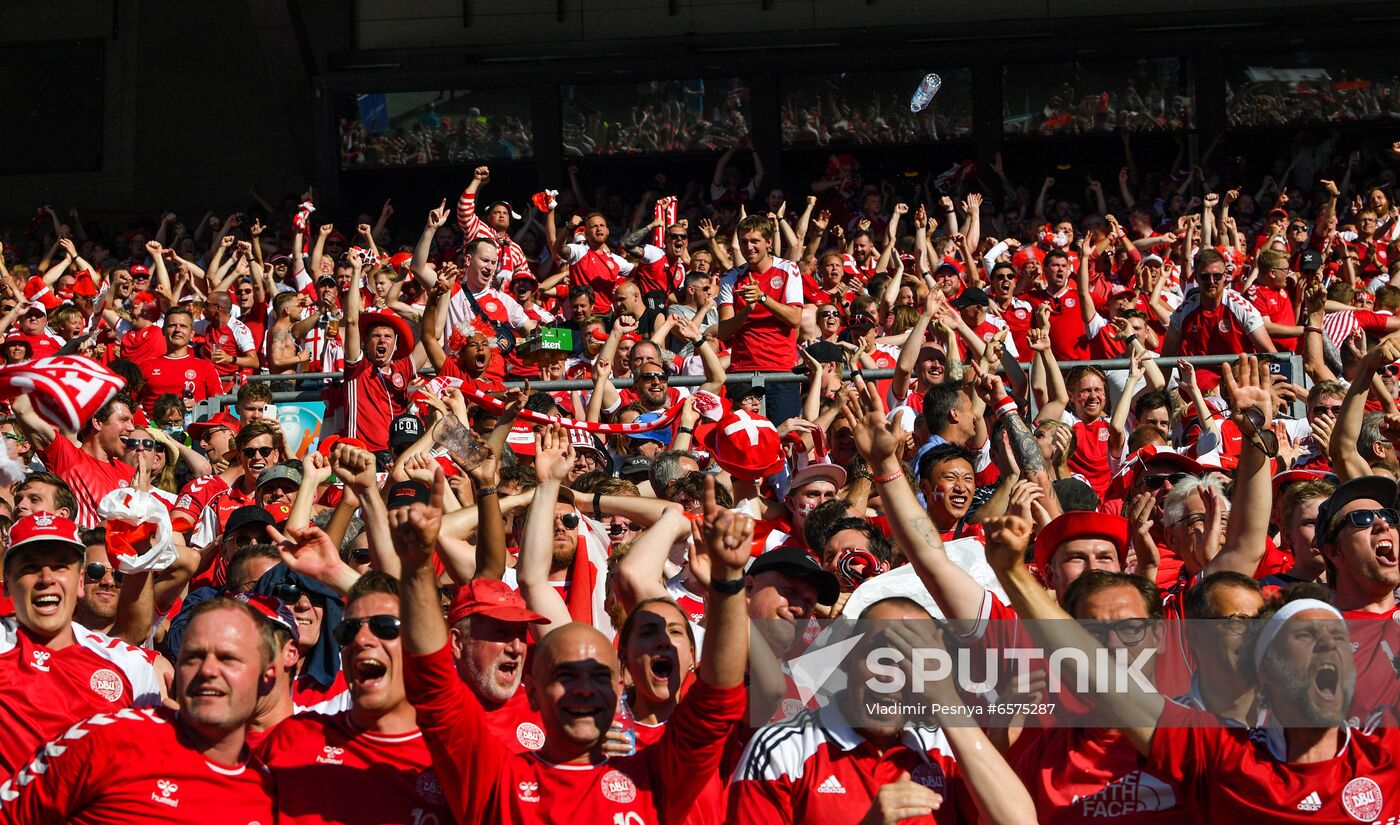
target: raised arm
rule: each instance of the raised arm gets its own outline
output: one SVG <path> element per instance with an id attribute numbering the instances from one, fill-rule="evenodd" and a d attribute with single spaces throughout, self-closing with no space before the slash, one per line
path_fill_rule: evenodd
<path id="1" fill-rule="evenodd" d="M 1357 444 L 1366 411 L 1365 407 L 1371 384 L 1367 378 L 1377 372 L 1379 368 L 1400 359 L 1400 333 L 1394 333 L 1383 339 L 1363 356 L 1357 367 L 1357 380 L 1352 382 L 1343 401 L 1342 410 L 1335 424 L 1329 452 L 1329 457 L 1333 470 L 1342 481 L 1371 474 L 1369 460 L 1359 452 Z"/>
<path id="2" fill-rule="evenodd" d="M 1227 364 L 1221 370 L 1223 386 L 1233 410 L 1232 419 L 1242 434 L 1244 443 L 1239 458 L 1223 548 L 1204 566 L 1203 575 L 1228 570 L 1252 577 L 1264 557 L 1269 531 L 1272 500 L 1271 457 L 1264 442 L 1272 431 L 1275 403 L 1270 387 L 1273 382 L 1267 362 L 1250 355 L 1243 355 L 1233 369 Z M 1254 428 L 1257 422 L 1263 422 L 1261 431 Z M 1278 452 L 1276 442 L 1271 453 Z"/>
<path id="3" fill-rule="evenodd" d="M 844 414 L 858 449 L 870 468 L 897 545 L 902 549 L 913 565 L 920 579 L 948 619 L 963 632 L 970 631 L 981 615 L 985 597 L 984 589 L 946 555 L 939 532 L 917 499 L 910 484 L 904 477 L 905 469 L 898 459 L 899 441 L 891 431 L 885 417 L 884 408 L 873 385 L 867 384 L 862 391 L 853 391 L 846 397 Z"/>
<path id="4" fill-rule="evenodd" d="M 410 270 L 423 288 L 430 289 L 437 280 L 437 274 L 428 262 L 432 244 L 438 230 L 445 225 L 449 214 L 445 198 L 438 207 L 430 212 L 425 223 L 424 229 L 413 251 L 410 263 Z"/>
<path id="5" fill-rule="evenodd" d="M 521 592 L 530 609 L 549 619 L 548 623 L 535 626 L 541 638 L 553 629 L 572 620 L 561 595 L 549 582 L 555 520 L 555 505 L 558 501 L 563 480 L 573 467 L 575 452 L 563 427 L 552 425 L 536 434 L 536 450 L 535 467 L 538 480 L 534 500 L 529 509 L 517 559 L 517 578 Z M 577 552 L 587 552 L 581 548 Z"/>

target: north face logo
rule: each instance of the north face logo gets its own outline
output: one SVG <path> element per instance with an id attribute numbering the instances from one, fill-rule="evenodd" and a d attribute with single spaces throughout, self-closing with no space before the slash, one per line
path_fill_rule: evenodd
<path id="1" fill-rule="evenodd" d="M 1162 780 L 1141 771 L 1134 771 L 1106 785 L 1099 791 L 1089 796 L 1076 798 L 1074 802 L 1080 805 L 1082 815 L 1086 817 L 1115 817 L 1142 812 L 1167 810 L 1175 807 L 1177 802 L 1174 789 Z"/>

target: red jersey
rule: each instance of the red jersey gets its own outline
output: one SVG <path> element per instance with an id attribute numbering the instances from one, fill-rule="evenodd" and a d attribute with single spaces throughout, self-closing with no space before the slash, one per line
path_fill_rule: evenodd
<path id="1" fill-rule="evenodd" d="M 302 676 L 293 682 L 291 688 L 295 712 L 334 715 L 350 709 L 352 702 L 343 670 L 337 671 L 331 685 L 323 687 L 308 674 Z"/>
<path id="2" fill-rule="evenodd" d="M 496 741 L 505 746 L 510 752 L 518 754 L 538 751 L 543 747 L 546 737 L 538 711 L 532 708 L 523 688 L 518 688 L 508 701 L 496 707 L 483 706 L 483 722 Z"/>
<path id="3" fill-rule="evenodd" d="M 358 361 L 345 365 L 345 388 L 347 399 L 347 435 L 364 440 L 372 452 L 389 450 L 389 425 L 393 418 L 408 411 L 408 389 L 416 377 L 416 370 L 411 356 L 393 360 L 383 372 L 363 355 Z"/>
<path id="4" fill-rule="evenodd" d="M 102 461 L 76 446 L 65 436 L 60 433 L 55 435 L 48 448 L 40 454 L 46 467 L 65 481 L 71 489 L 77 502 L 77 511 L 73 519 L 81 528 L 93 528 L 102 524 L 97 512 L 97 505 L 106 494 L 119 487 L 128 487 L 136 469 L 115 457 Z"/>
<path id="5" fill-rule="evenodd" d="M 188 524 L 192 526 L 199 521 L 200 516 L 206 506 L 218 495 L 230 489 L 228 482 L 220 475 L 215 474 L 196 478 L 187 483 L 182 489 L 171 514 L 172 519 L 177 529 L 181 529 L 181 524 Z"/>
<path id="6" fill-rule="evenodd" d="M 797 361 L 797 328 L 788 325 L 760 304 L 753 308 L 747 319 L 729 341 L 731 345 L 730 372 L 790 371 Z M 740 294 L 741 288 L 751 281 L 756 282 L 764 294 L 787 306 L 802 307 L 802 280 L 796 264 L 773 256 L 770 268 L 754 274 L 745 263 L 722 278 L 718 302 L 719 306 L 731 306 L 737 313 L 747 306 Z"/>
<path id="7" fill-rule="evenodd" d="M 442 786 L 457 821 L 504 823 L 598 823 L 623 822 L 633 825 L 681 822 L 719 764 L 726 739 L 745 711 L 746 691 L 742 687 L 714 688 L 697 679 L 672 716 L 660 741 L 630 757 L 608 758 L 594 765 L 553 765 L 532 754 L 513 754 L 489 733 L 478 698 L 456 676 L 447 644 L 433 654 L 405 656 L 405 686 L 427 740 Z"/>
<path id="8" fill-rule="evenodd" d="M 1370 733 L 1344 728 L 1342 745 L 1334 759 L 1311 763 L 1287 763 L 1282 730 L 1273 725 L 1252 729 L 1222 726 L 1217 716 L 1167 701 L 1152 739 L 1148 761 L 1154 772 L 1180 785 L 1194 806 L 1193 820 L 1207 825 L 1266 822 L 1315 825 L 1394 822 L 1400 811 L 1400 729 L 1385 726 Z"/>
<path id="9" fill-rule="evenodd" d="M 943 796 L 943 805 L 930 817 L 903 819 L 903 823 L 953 823 L 977 820 L 976 807 L 963 787 L 951 747 L 939 728 L 907 725 L 898 745 L 881 752 L 847 724 L 834 701 L 818 710 L 801 712 L 792 719 L 760 729 L 749 742 L 734 774 L 729 803 L 728 822 L 767 825 L 774 823 L 853 823 L 863 821 L 882 786 L 896 781 L 902 772 L 909 772 L 911 779 Z"/>
<path id="10" fill-rule="evenodd" d="M 617 284 L 633 271 L 634 265 L 612 252 L 606 245 L 596 248 L 588 244 L 578 243 L 564 246 L 565 258 L 570 268 L 570 282 L 576 286 L 585 284 L 594 290 L 594 314 L 606 314 L 611 312 L 613 292 Z"/>
<path id="11" fill-rule="evenodd" d="M 174 711 L 164 709 L 122 710 L 93 716 L 70 727 L 60 740 L 52 742 L 23 772 L 0 787 L 0 823 L 45 825 L 64 821 L 81 825 L 114 825 L 193 822 L 265 825 L 275 821 L 272 779 L 264 767 L 253 759 L 234 765 L 215 764 L 189 746 Z"/>
<path id="12" fill-rule="evenodd" d="M 454 285 L 449 301 L 449 330 L 458 330 L 465 327 L 482 333 L 492 340 L 496 337 L 495 325 L 505 325 L 518 332 L 523 332 L 530 319 L 514 298 L 498 290 L 488 288 L 469 297 L 476 302 L 485 318 L 479 318 L 464 287 L 459 283 Z M 504 380 L 507 368 L 506 360 L 498 352 L 494 352 L 488 363 L 485 374 L 491 379 L 498 381 Z M 511 358 L 518 360 L 513 352 Z"/>
<path id="13" fill-rule="evenodd" d="M 1044 289 L 1038 288 L 1028 293 L 1029 303 L 1036 309 L 1043 304 L 1051 306 L 1049 335 L 1052 353 L 1060 360 L 1088 360 L 1091 356 L 1089 345 L 1089 332 L 1084 322 L 1080 306 L 1080 297 L 1074 287 L 1068 285 L 1053 295 Z"/>
<path id="14" fill-rule="evenodd" d="M 1108 417 L 1089 422 L 1082 421 L 1066 410 L 1059 419 L 1073 428 L 1076 439 L 1075 453 L 1069 459 L 1068 465 L 1072 472 L 1082 475 L 1102 500 L 1106 499 L 1112 480 L 1112 474 L 1108 459 L 1110 431 L 1110 423 Z"/>
<path id="15" fill-rule="evenodd" d="M 1009 305 L 1001 310 L 1000 316 L 1010 331 L 1009 339 L 1015 344 L 1018 362 L 1029 362 L 1034 351 L 1029 347 L 1029 331 L 1031 327 L 1033 311 L 1033 306 L 1027 301 L 1013 297 Z"/>
<path id="16" fill-rule="evenodd" d="M 1297 324 L 1297 315 L 1289 295 L 1285 291 L 1261 284 L 1255 284 L 1247 291 L 1246 296 L 1259 312 L 1263 318 L 1276 324 L 1292 326 Z M 1293 337 L 1286 338 L 1272 338 L 1275 347 L 1280 350 L 1294 351 L 1300 339 Z"/>
<path id="17" fill-rule="evenodd" d="M 205 342 L 203 350 L 211 360 L 215 350 L 229 355 L 229 362 L 214 365 L 214 369 L 219 376 L 225 389 L 230 388 L 237 378 L 251 374 L 254 370 L 238 366 L 232 359 L 250 354 L 255 354 L 258 348 L 258 342 L 247 325 L 235 318 L 230 320 L 228 324 L 217 329 L 205 329 Z"/>
<path id="18" fill-rule="evenodd" d="M 140 400 L 140 404 L 148 416 L 153 415 L 156 397 L 168 393 L 196 402 L 220 395 L 223 390 L 219 374 L 213 362 L 189 354 L 177 357 L 166 354 L 140 364 L 147 381 Z"/>
<path id="19" fill-rule="evenodd" d="M 0 618 L 0 731 L 0 774 L 11 775 L 35 754 L 36 749 L 78 721 L 98 712 L 109 712 L 132 706 L 159 704 L 160 691 L 149 653 L 73 623 L 77 643 L 55 650 L 34 642 L 13 617 Z"/>
<path id="20" fill-rule="evenodd" d="M 1369 728 L 1375 724 L 1377 715 L 1400 704 L 1400 676 L 1397 672 L 1396 656 L 1400 656 L 1400 624 L 1396 624 L 1400 608 L 1394 607 L 1382 613 L 1373 613 L 1357 610 L 1342 611 L 1348 626 L 1356 672 L 1355 690 L 1348 721 L 1351 727 Z M 1256 578 L 1262 578 L 1256 570 Z"/>
<path id="21" fill-rule="evenodd" d="M 647 244 L 641 247 L 641 261 L 635 269 L 636 282 L 643 296 L 652 291 L 657 291 L 669 294 L 677 292 L 683 284 L 685 273 L 685 266 L 678 260 L 671 260 L 662 248 Z"/>
<path id="22" fill-rule="evenodd" d="M 1202 307 L 1200 301 L 1200 290 L 1190 293 L 1170 318 L 1170 327 L 1181 335 L 1181 344 L 1177 354 L 1181 356 L 1212 355 L 1255 352 L 1256 348 L 1249 336 L 1253 331 L 1262 327 L 1264 322 L 1258 310 L 1239 293 L 1232 290 L 1226 290 L 1218 307 L 1209 310 Z M 1211 377 L 1210 385 L 1201 387 L 1206 390 L 1214 386 L 1219 373 L 1207 370 Z"/>
<path id="23" fill-rule="evenodd" d="M 324 825 L 357 822 L 449 823 L 452 819 L 420 731 L 395 735 L 374 733 L 357 728 L 348 711 L 331 716 L 316 714 L 297 715 L 278 724 L 257 747 L 255 754 L 267 765 L 277 783 L 278 821 L 284 825 Z"/>
<path id="24" fill-rule="evenodd" d="M 132 329 L 124 334 L 120 340 L 123 357 L 135 363 L 140 364 L 148 360 L 163 356 L 167 350 L 162 328 L 153 323 L 143 328 Z"/>
<path id="25" fill-rule="evenodd" d="M 1142 823 L 1178 823 L 1190 818 L 1181 789 L 1165 772 L 1153 772 L 1135 746 L 1118 731 L 1093 728 L 1057 727 L 1037 730 L 1027 729 L 1022 739 L 1029 743 L 1017 748 L 1011 764 L 1035 801 L 1037 821 L 1043 825 L 1082 825 L 1110 821 L 1118 825 L 1138 825 Z"/>

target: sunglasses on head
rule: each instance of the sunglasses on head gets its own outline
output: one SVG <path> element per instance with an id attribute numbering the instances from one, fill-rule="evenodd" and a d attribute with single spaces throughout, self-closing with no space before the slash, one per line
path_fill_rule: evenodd
<path id="1" fill-rule="evenodd" d="M 101 582 L 110 570 L 110 572 L 115 583 L 120 585 L 124 579 L 124 574 L 114 568 L 111 568 L 101 563 L 93 562 L 86 565 L 84 569 L 85 578 L 90 582 L 95 583 Z"/>
<path id="2" fill-rule="evenodd" d="M 571 530 L 577 527 L 580 521 L 580 517 L 577 513 L 569 512 L 555 517 L 558 522 L 567 530 Z"/>
<path id="3" fill-rule="evenodd" d="M 362 619 L 356 619 L 344 618 L 334 629 L 333 636 L 337 644 L 342 648 L 349 645 L 353 642 L 362 626 L 367 625 L 374 636 L 382 640 L 393 640 L 398 638 L 400 634 L 401 622 L 399 617 L 387 615 L 375 615 Z"/>
<path id="4" fill-rule="evenodd" d="M 258 457 L 267 458 L 275 451 L 276 447 L 244 447 L 241 451 L 245 458 L 250 458 Z"/>
<path id="5" fill-rule="evenodd" d="M 124 448 L 145 451 L 155 451 L 157 443 L 154 439 L 144 438 L 135 438 L 123 437 L 121 440 Z"/>
<path id="6" fill-rule="evenodd" d="M 1191 475 L 1182 471 L 1176 473 L 1155 475 L 1144 478 L 1144 485 L 1150 490 L 1156 490 L 1160 489 L 1168 483 L 1174 486 L 1181 483 Z"/>

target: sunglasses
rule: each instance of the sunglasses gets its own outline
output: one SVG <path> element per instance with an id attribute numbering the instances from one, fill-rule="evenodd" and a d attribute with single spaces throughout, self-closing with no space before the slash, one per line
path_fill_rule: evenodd
<path id="1" fill-rule="evenodd" d="M 668 234 L 668 238 L 674 241 L 678 240 L 683 241 L 687 239 L 687 235 L 683 234 Z"/>
<path id="2" fill-rule="evenodd" d="M 577 513 L 570 512 L 554 517 L 566 530 L 570 530 L 574 529 L 579 525 L 580 517 Z"/>
<path id="3" fill-rule="evenodd" d="M 337 644 L 342 648 L 351 644 L 358 634 L 361 627 L 367 624 L 374 637 L 383 640 L 393 640 L 398 638 L 400 634 L 401 623 L 399 617 L 387 615 L 376 615 L 361 619 L 343 619 L 335 628 L 332 634 Z"/>
<path id="4" fill-rule="evenodd" d="M 1334 416 L 1339 416 L 1342 410 L 1342 405 L 1336 405 L 1330 406 L 1326 405 L 1319 405 L 1313 407 L 1311 411 L 1315 416 L 1319 415 L 1330 414 Z"/>
<path id="5" fill-rule="evenodd" d="M 1144 478 L 1144 484 L 1147 489 L 1155 491 L 1160 489 L 1169 483 L 1174 486 L 1181 483 L 1191 476 L 1189 473 L 1181 472 L 1176 473 L 1155 475 Z"/>
<path id="6" fill-rule="evenodd" d="M 369 549 L 355 549 L 351 551 L 351 558 L 354 563 L 359 564 L 368 563 L 371 559 L 371 555 Z"/>
<path id="7" fill-rule="evenodd" d="M 86 565 L 84 569 L 85 578 L 90 582 L 95 583 L 101 582 L 110 570 L 110 572 L 115 583 L 119 585 L 123 582 L 124 573 L 97 562 L 93 562 Z"/>
<path id="8" fill-rule="evenodd" d="M 231 541 L 235 548 L 241 548 L 258 542 L 259 538 L 255 536 L 251 536 L 246 534 L 237 534 L 231 537 L 226 537 L 225 541 Z"/>
<path id="9" fill-rule="evenodd" d="M 1288 227 L 1290 232 L 1303 232 L 1307 231 L 1307 227 L 1302 225 L 1296 225 Z"/>
<path id="10" fill-rule="evenodd" d="M 608 532 L 610 536 L 619 536 L 625 533 L 637 532 L 639 528 L 634 523 L 630 522 L 616 522 L 608 525 Z"/>
<path id="11" fill-rule="evenodd" d="M 1334 537 L 1348 524 L 1357 529 L 1365 529 L 1371 527 L 1378 518 L 1386 524 L 1392 526 L 1400 525 L 1400 515 L 1394 508 L 1382 508 L 1373 510 L 1365 509 L 1352 511 L 1339 521 L 1330 534 Z"/>
<path id="12" fill-rule="evenodd" d="M 1198 281 L 1205 283 L 1211 283 L 1223 281 L 1229 276 L 1225 273 L 1218 273 L 1202 272 L 1196 275 Z"/>
<path id="13" fill-rule="evenodd" d="M 639 374 L 636 379 L 638 382 L 653 381 L 660 381 L 665 380 L 666 376 L 664 372 L 649 372 Z"/>
<path id="14" fill-rule="evenodd" d="M 1107 645 L 1109 635 L 1114 634 L 1124 645 L 1133 645 L 1141 642 L 1153 620 L 1147 619 L 1126 619 L 1115 622 L 1084 622 L 1082 628 L 1102 644 Z"/>
<path id="15" fill-rule="evenodd" d="M 817 313 L 817 318 L 840 318 L 839 313 L 834 311 L 825 311 Z"/>
<path id="16" fill-rule="evenodd" d="M 310 598 L 315 595 L 304 590 L 296 583 L 289 582 L 275 585 L 271 588 L 271 595 L 289 606 L 293 605 L 300 601 L 304 595 Z"/>
<path id="17" fill-rule="evenodd" d="M 129 450 L 148 451 L 154 451 L 158 443 L 153 439 L 129 438 L 125 437 L 121 439 L 124 448 Z"/>
<path id="18" fill-rule="evenodd" d="M 1378 369 L 1378 373 L 1384 376 L 1394 376 L 1400 373 L 1400 366 L 1393 364 L 1389 364 L 1383 366 Z"/>
<path id="19" fill-rule="evenodd" d="M 275 451 L 276 447 L 244 447 L 241 452 L 245 458 L 250 458 L 258 457 L 267 458 Z"/>

